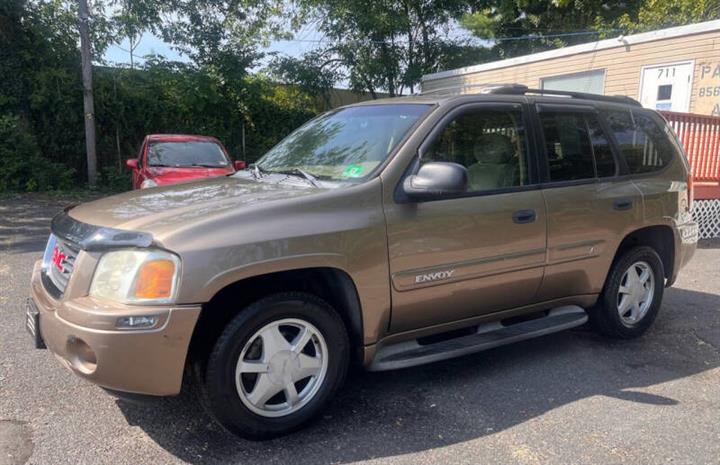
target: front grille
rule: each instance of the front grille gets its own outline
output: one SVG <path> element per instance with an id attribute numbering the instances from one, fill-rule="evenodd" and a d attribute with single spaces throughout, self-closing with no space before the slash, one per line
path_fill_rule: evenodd
<path id="1" fill-rule="evenodd" d="M 74 269 L 74 265 L 78 254 L 78 249 L 66 242 L 56 237 L 51 235 L 50 239 L 47 246 L 43 262 L 43 272 L 45 279 L 43 279 L 46 289 L 53 295 L 57 297 L 62 296 L 67 286 Z"/>

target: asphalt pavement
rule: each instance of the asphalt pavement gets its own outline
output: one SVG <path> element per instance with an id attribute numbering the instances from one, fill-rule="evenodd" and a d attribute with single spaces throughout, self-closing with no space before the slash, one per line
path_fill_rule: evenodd
<path id="1" fill-rule="evenodd" d="M 445 362 L 393 372 L 373 373 L 355 372 L 324 415 L 307 429 L 286 437 L 264 442 L 243 441 L 224 432 L 202 411 L 191 390 L 146 406 L 117 400 L 64 369 L 48 351 L 34 350 L 22 324 L 32 265 L 43 253 L 50 218 L 68 202 L 37 196 L 0 197 L 0 465 L 125 464 L 412 464 L 720 464 L 720 241 L 704 242 L 674 287 L 668 290 L 656 324 L 642 339 L 610 342 L 584 327 Z"/>

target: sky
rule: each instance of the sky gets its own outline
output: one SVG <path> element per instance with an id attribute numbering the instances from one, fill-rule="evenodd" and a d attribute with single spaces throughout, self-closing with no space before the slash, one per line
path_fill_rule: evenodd
<path id="1" fill-rule="evenodd" d="M 283 40 L 273 41 L 263 51 L 270 53 L 275 52 L 295 57 L 299 57 L 314 48 L 322 38 L 322 34 L 311 25 L 306 25 L 296 34 L 294 40 Z M 160 38 L 146 31 L 134 53 L 136 62 L 143 62 L 141 57 L 151 54 L 163 55 L 167 60 L 188 61 L 187 57 L 180 54 Z M 129 64 L 130 60 L 128 42 L 126 38 L 120 44 L 112 45 L 107 49 L 103 57 L 108 62 L 119 64 Z"/>

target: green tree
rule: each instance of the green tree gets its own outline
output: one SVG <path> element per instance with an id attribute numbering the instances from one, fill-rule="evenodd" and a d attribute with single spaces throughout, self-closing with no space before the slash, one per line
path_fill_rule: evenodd
<path id="1" fill-rule="evenodd" d="M 473 11 L 464 15 L 460 23 L 475 36 L 489 41 L 499 56 L 505 58 L 594 40 L 603 35 L 622 15 L 637 16 L 640 0 L 482 0 L 474 3 Z"/>
<path id="2" fill-rule="evenodd" d="M 134 68 L 135 55 L 135 51 L 141 42 L 143 34 L 147 31 L 157 32 L 161 23 L 160 11 L 157 0 L 108 0 L 108 9 L 110 12 L 108 23 L 114 33 L 114 41 L 117 45 L 125 38 L 128 42 L 128 53 L 130 64 L 130 69 Z"/>
<path id="3" fill-rule="evenodd" d="M 640 6 L 636 13 L 628 12 L 613 21 L 612 26 L 629 33 L 641 32 L 688 24 L 712 20 L 720 18 L 720 2 L 716 0 L 645 0 Z M 603 24 L 596 24 L 596 28 L 601 28 Z"/>
<path id="4" fill-rule="evenodd" d="M 437 70 L 449 62 L 448 56 L 456 54 L 456 64 L 463 65 L 462 59 L 474 60 L 489 53 L 482 47 L 474 46 L 467 41 L 453 36 L 453 21 L 467 11 L 467 2 L 462 0 L 304 0 L 300 3 L 305 9 L 308 18 L 315 21 L 325 38 L 318 47 L 294 65 L 298 69 L 311 70 L 314 75 L 345 78 L 353 90 L 370 92 L 374 97 L 379 90 L 394 95 L 412 92 L 423 74 Z M 314 82 L 324 82 L 322 78 L 313 77 Z"/>
<path id="5" fill-rule="evenodd" d="M 300 59 L 287 56 L 276 56 L 268 66 L 271 76 L 282 82 L 296 86 L 308 94 L 318 96 L 323 99 L 326 108 L 330 106 L 330 92 L 342 77 L 339 66 L 330 66 L 332 62 L 328 63 L 324 60 L 322 51 L 310 51 Z"/>
<path id="6" fill-rule="evenodd" d="M 98 162 L 103 184 L 119 188 L 129 188 L 123 159 L 135 156 L 142 138 L 149 133 L 201 133 L 218 137 L 236 157 L 243 153 L 249 161 L 256 159 L 293 129 L 314 115 L 313 99 L 301 89 L 279 86 L 265 77 L 248 75 L 246 63 L 233 67 L 233 60 L 221 61 L 214 55 L 199 63 L 178 63 L 151 56 L 134 69 L 94 66 L 94 83 Z M 81 79 L 75 15 L 70 3 L 58 0 L 10 0 L 0 3 L 0 98 L 0 191 L 66 188 L 73 181 L 83 181 L 85 169 Z M 95 30 L 93 41 L 96 52 L 105 45 Z M 92 21 L 103 28 L 110 23 L 101 18 Z"/>
<path id="7" fill-rule="evenodd" d="M 716 0 L 516 0 L 482 0 L 473 4 L 473 11 L 464 15 L 459 23 L 477 37 L 488 40 L 498 55 L 504 58 L 631 33 L 682 25 L 720 18 L 720 3 Z"/>

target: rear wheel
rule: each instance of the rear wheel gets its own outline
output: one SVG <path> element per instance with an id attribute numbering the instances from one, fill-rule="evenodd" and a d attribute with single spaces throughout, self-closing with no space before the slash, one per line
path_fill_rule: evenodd
<path id="1" fill-rule="evenodd" d="M 653 248 L 643 246 L 634 248 L 624 253 L 613 265 L 598 303 L 590 312 L 590 323 L 604 335 L 617 338 L 633 338 L 642 335 L 650 326 L 656 317 L 661 304 L 664 288 L 664 273 L 662 261 Z"/>
<path id="2" fill-rule="evenodd" d="M 299 428 L 317 415 L 344 380 L 349 360 L 349 344 L 344 324 L 332 307 L 314 295 L 299 293 L 283 293 L 264 298 L 241 311 L 226 327 L 212 349 L 200 378 L 200 386 L 206 407 L 219 423 L 234 434 L 253 439 L 264 439 L 284 434 Z"/>

